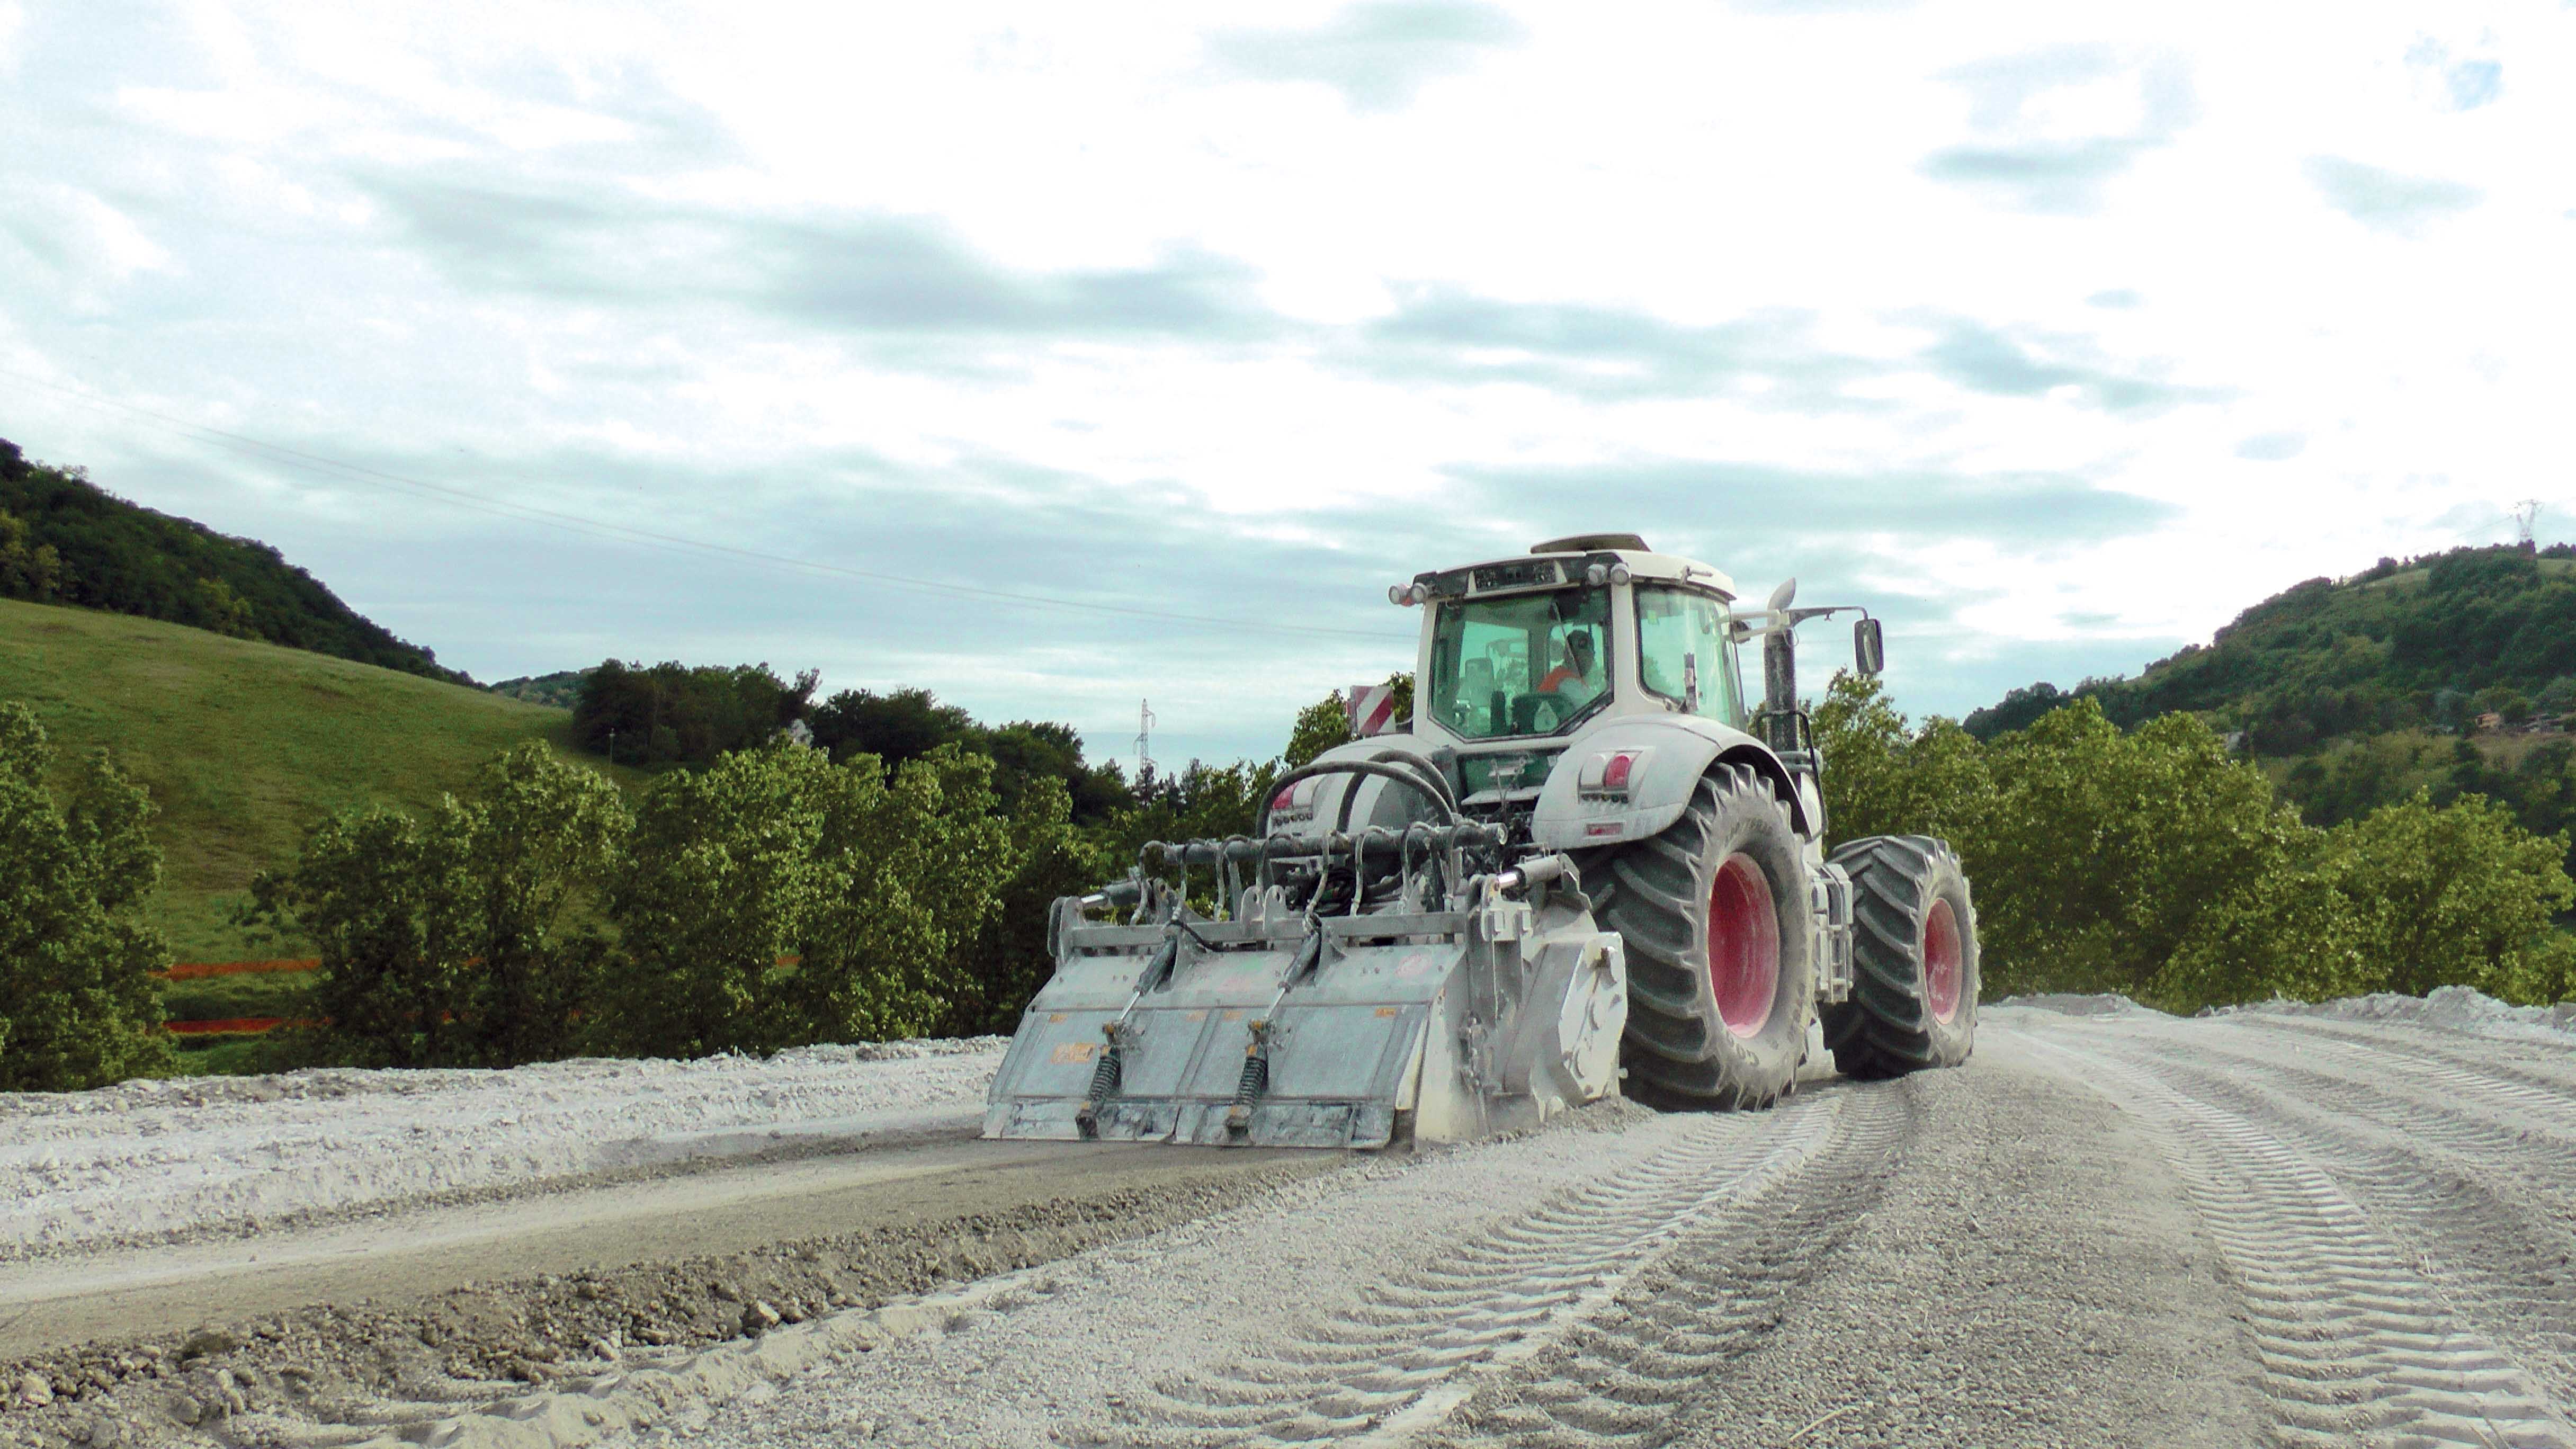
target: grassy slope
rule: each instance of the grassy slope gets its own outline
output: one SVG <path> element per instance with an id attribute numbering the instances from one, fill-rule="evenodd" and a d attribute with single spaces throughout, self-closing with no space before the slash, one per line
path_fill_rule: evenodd
<path id="1" fill-rule="evenodd" d="M 571 749 L 569 713 L 413 675 L 149 620 L 72 608 L 0 601 L 0 696 L 33 707 L 60 753 L 64 774 L 90 749 L 104 745 L 149 789 L 161 813 L 154 830 L 168 866 L 157 915 L 180 960 L 219 960 L 298 953 L 301 943 L 253 940 L 223 919 L 257 870 L 290 859 L 309 824 L 341 808 L 377 803 L 415 809 L 464 784 L 483 761 L 521 740 L 540 739 L 588 765 L 604 762 Z"/>
<path id="2" fill-rule="evenodd" d="M 2080 690 L 2097 698 L 2113 721 L 2129 726 L 2174 710 L 2200 713 L 2221 729 L 2252 726 L 2264 753 L 2302 753 L 2326 741 L 2426 726 L 2435 692 L 2448 687 L 2469 695 L 2489 685 L 2505 685 L 2535 697 L 2555 679 L 2576 670 L 2576 558 L 2535 557 L 2502 547 L 2460 550 L 2383 576 L 2309 580 L 2246 609 L 2209 644 L 2188 647 L 2129 677 L 2085 681 Z M 2037 685 L 1966 717 L 1967 729 L 1981 738 L 2024 726 L 2068 696 Z"/>

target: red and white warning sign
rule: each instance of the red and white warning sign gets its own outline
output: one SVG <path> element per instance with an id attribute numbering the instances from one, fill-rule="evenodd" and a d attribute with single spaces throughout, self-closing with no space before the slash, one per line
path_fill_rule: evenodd
<path id="1" fill-rule="evenodd" d="M 1346 693 L 1345 700 L 1354 737 L 1365 738 L 1385 732 L 1394 723 L 1394 706 L 1393 691 L 1389 685 L 1353 685 Z"/>

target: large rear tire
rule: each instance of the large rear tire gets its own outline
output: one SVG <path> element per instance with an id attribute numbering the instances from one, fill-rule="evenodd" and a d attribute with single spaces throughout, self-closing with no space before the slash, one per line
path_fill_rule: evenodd
<path id="1" fill-rule="evenodd" d="M 1824 1035 L 1843 1075 L 1881 1080 L 1928 1068 L 1958 1065 L 1971 1055 L 1980 976 L 1974 911 L 1964 870 L 1946 843 L 1928 836 L 1893 836 L 1856 839 L 1837 849 L 1830 859 L 1849 873 L 1854 885 L 1854 988 L 1848 1001 L 1823 1008 Z"/>
<path id="2" fill-rule="evenodd" d="M 1679 821 L 1658 836 L 1626 846 L 1588 875 L 1600 920 L 1625 939 L 1631 1004 L 1623 1050 L 1627 1095 L 1662 1110 L 1763 1108 L 1793 1090 L 1815 1001 L 1815 963 L 1810 959 L 1809 890 L 1801 843 L 1782 804 L 1766 782 L 1749 769 L 1721 765 L 1699 784 Z"/>

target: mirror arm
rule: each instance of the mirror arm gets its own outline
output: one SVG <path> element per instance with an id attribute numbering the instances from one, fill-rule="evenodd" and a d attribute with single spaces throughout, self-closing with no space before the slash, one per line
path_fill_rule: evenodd
<path id="1" fill-rule="evenodd" d="M 1866 606 L 1853 605 L 1739 612 L 1728 612 L 1721 616 L 1739 642 L 1796 626 L 1808 620 L 1846 612 L 1857 612 L 1865 618 L 1870 617 Z"/>

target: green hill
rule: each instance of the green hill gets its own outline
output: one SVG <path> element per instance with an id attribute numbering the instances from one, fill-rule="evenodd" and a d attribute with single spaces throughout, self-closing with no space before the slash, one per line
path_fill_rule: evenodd
<path id="1" fill-rule="evenodd" d="M 2129 678 L 2089 679 L 2067 692 L 2045 683 L 2015 690 L 1997 705 L 1970 714 L 1964 726 L 1982 739 L 2019 728 L 2073 695 L 2094 696 L 2109 717 L 2125 726 L 2177 710 L 2202 714 L 2219 728 L 2245 731 L 2252 751 L 2261 756 L 2298 756 L 2340 740 L 2411 730 L 2460 733 L 2491 709 L 2517 724 L 2537 711 L 2554 715 L 2576 709 L 2576 549 L 2560 544 L 2538 553 L 2515 547 L 2464 549 L 2405 563 L 2391 558 L 2348 580 L 2311 579 L 2248 609 L 2204 646 L 2190 646 Z"/>
<path id="2" fill-rule="evenodd" d="M 2576 549 L 2563 544 L 2536 551 L 2518 547 L 2467 548 L 2413 561 L 2389 559 L 2350 579 L 2311 579 L 2248 609 L 2204 646 L 2188 647 L 2129 678 L 2089 679 L 2067 692 L 2045 683 L 2019 689 L 1963 722 L 1980 739 L 2016 730 L 2074 697 L 2092 696 L 2112 720 L 2127 727 L 2176 710 L 2192 712 L 2233 733 L 2313 825 L 2331 825 L 2425 789 L 2438 804 L 2472 792 L 2507 803 L 2523 826 L 2543 834 L 2576 829 L 2576 739 L 2562 725 L 2576 710 Z"/>
<path id="3" fill-rule="evenodd" d="M 149 789 L 160 813 L 153 832 L 168 864 L 158 918 L 182 961 L 300 953 L 290 944 L 256 942 L 223 920 L 256 871 L 290 858 L 310 823 L 341 808 L 373 802 L 416 809 L 461 786 L 479 764 L 515 742 L 537 737 L 594 766 L 603 762 L 574 750 L 569 713 L 414 674 L 171 624 L 85 609 L 0 600 L 0 696 L 33 707 L 68 765 L 94 747 L 105 746 Z"/>
<path id="4" fill-rule="evenodd" d="M 58 603 L 145 617 L 316 652 L 442 680 L 471 684 L 465 675 L 439 666 L 430 650 L 407 643 L 351 609 L 304 569 L 287 564 L 275 548 L 123 501 L 90 482 L 82 470 L 30 464 L 16 445 L 0 438 L 0 599 Z"/>
<path id="5" fill-rule="evenodd" d="M 583 685 L 591 671 L 578 670 L 504 680 L 483 687 L 491 693 L 533 703 L 571 710 L 578 704 Z"/>

